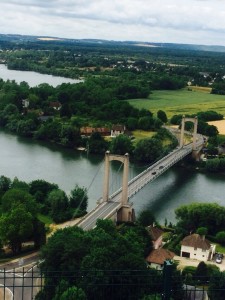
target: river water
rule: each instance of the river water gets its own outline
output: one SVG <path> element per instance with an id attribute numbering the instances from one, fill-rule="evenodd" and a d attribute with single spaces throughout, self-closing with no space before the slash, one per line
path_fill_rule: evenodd
<path id="1" fill-rule="evenodd" d="M 88 189 L 89 202 L 88 207 L 89 211 L 94 208 L 98 199 L 102 196 L 103 186 L 104 162 L 104 157 L 92 155 L 87 156 L 86 153 L 62 148 L 53 145 L 37 142 L 0 131 L 0 174 L 8 177 L 12 179 L 16 177 L 27 182 L 38 179 L 43 179 L 52 183 L 55 183 L 68 194 L 77 184 Z M 219 174 L 204 174 L 175 166 L 167 171 L 153 182 L 149 184 L 135 195 L 131 200 L 135 209 L 137 215 L 143 209 L 151 209 L 159 222 L 163 223 L 165 219 L 175 223 L 175 217 L 174 210 L 182 204 L 188 204 L 194 202 L 215 202 L 225 206 L 225 175 Z M 41 83 L 46 82 L 54 86 L 60 84 L 55 76 L 44 75 L 33 72 L 28 72 L 9 70 L 3 65 L 0 65 L 0 79 L 4 73 L 4 79 L 27 81 L 29 85 L 37 85 Z M 122 172 L 122 168 L 119 162 L 112 162 L 110 174 L 110 194 L 121 186 Z M 133 178 L 143 170 L 141 166 L 130 164 L 129 179 Z M 50 83 L 46 78 L 52 77 L 54 84 Z M 68 79 L 59 77 L 63 82 Z M 36 80 L 39 77 L 43 77 L 41 81 Z"/>
<path id="2" fill-rule="evenodd" d="M 0 131 L 0 175 L 4 175 L 12 179 L 16 177 L 21 180 L 28 182 L 38 179 L 43 179 L 52 183 L 55 183 L 68 194 L 77 185 L 88 188 L 89 203 L 88 210 L 94 208 L 98 199 L 102 196 L 104 167 L 104 157 L 92 155 L 88 155 L 84 152 L 74 151 L 43 143 L 37 143 L 31 140 L 19 137 Z M 152 210 L 158 221 L 163 223 L 165 219 L 174 222 L 175 220 L 174 210 L 181 205 L 193 202 L 214 202 L 225 205 L 225 198 L 224 194 L 225 190 L 224 182 L 225 176 L 216 174 L 204 174 L 184 169 L 180 167 L 173 167 L 136 194 L 131 200 L 133 203 L 137 215 L 142 210 L 148 208 Z M 111 165 L 110 176 L 110 194 L 121 186 L 122 176 L 122 168 L 120 162 L 115 162 Z M 129 173 L 129 179 L 131 179 L 143 170 L 143 167 L 130 164 Z"/>
<path id="3" fill-rule="evenodd" d="M 29 71 L 9 70 L 6 65 L 2 64 L 0 64 L 0 76 L 4 81 L 9 80 L 15 80 L 15 82 L 19 84 L 20 83 L 24 81 L 27 82 L 30 87 L 33 87 L 43 83 L 47 83 L 52 86 L 55 87 L 63 83 L 77 83 L 83 81 L 81 80 L 68 78 L 50 75 L 37 73 L 38 72 Z"/>

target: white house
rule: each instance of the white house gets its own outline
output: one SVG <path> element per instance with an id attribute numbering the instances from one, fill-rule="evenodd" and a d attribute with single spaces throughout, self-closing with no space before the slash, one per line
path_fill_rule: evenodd
<path id="1" fill-rule="evenodd" d="M 180 256 L 182 257 L 186 257 L 191 259 L 195 259 L 203 261 L 211 260 L 215 252 L 215 250 L 216 246 L 212 244 L 206 239 L 205 240 L 205 236 L 201 236 L 198 234 L 191 234 L 183 239 L 181 243 L 181 251 Z"/>

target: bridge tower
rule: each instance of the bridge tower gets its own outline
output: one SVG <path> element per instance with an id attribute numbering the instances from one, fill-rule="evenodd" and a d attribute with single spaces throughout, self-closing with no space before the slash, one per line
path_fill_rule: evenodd
<path id="1" fill-rule="evenodd" d="M 197 138 L 197 134 L 198 120 L 197 116 L 193 118 L 186 118 L 183 114 L 182 121 L 181 129 L 180 142 L 180 147 L 183 147 L 184 145 L 184 136 L 185 122 L 189 121 L 194 123 L 193 140 L 193 146 L 192 151 L 193 149 L 192 156 L 197 160 L 199 160 L 199 155 L 198 150 L 196 146 Z"/>
<path id="2" fill-rule="evenodd" d="M 186 118 L 183 114 L 182 121 L 181 131 L 180 142 L 180 147 L 184 146 L 184 136 L 185 122 L 189 121 L 194 123 L 193 140 L 193 148 L 194 152 L 196 149 L 197 133 L 198 119 L 197 117 L 193 118 Z"/>
<path id="3" fill-rule="evenodd" d="M 134 221 L 134 211 L 130 204 L 128 202 L 128 185 L 129 163 L 129 154 L 127 153 L 124 155 L 114 155 L 109 153 L 111 152 L 107 151 L 106 150 L 105 156 L 104 173 L 103 194 L 103 202 L 105 202 L 109 201 L 109 184 L 110 162 L 114 160 L 120 161 L 123 165 L 123 171 L 122 186 L 121 207 L 118 211 L 117 214 L 117 221 Z"/>

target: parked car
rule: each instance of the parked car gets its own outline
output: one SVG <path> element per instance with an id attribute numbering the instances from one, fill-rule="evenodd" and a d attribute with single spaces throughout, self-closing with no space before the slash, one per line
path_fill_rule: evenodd
<path id="1" fill-rule="evenodd" d="M 222 262 L 222 258 L 220 257 L 216 257 L 216 263 L 221 264 Z"/>
<path id="2" fill-rule="evenodd" d="M 223 254 L 217 253 L 216 256 L 216 263 L 220 264 L 221 263 L 222 263 L 223 258 Z"/>

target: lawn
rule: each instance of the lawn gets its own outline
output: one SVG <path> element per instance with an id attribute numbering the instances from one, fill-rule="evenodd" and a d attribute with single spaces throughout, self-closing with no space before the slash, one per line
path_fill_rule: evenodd
<path id="1" fill-rule="evenodd" d="M 132 131 L 132 135 L 133 135 L 135 139 L 134 141 L 135 145 L 139 140 L 143 139 L 150 138 L 156 134 L 156 132 L 151 131 L 135 130 L 136 131 Z"/>
<path id="2" fill-rule="evenodd" d="M 172 91 L 165 90 L 155 91 L 152 92 L 147 99 L 133 99 L 127 100 L 130 104 L 139 109 L 144 108 L 153 112 L 156 116 L 157 111 L 161 110 L 165 111 L 169 119 L 176 114 L 194 114 L 200 111 L 214 110 L 225 115 L 225 95 L 218 95 L 210 94 L 209 89 L 202 89 L 194 87 L 190 87 L 191 91 L 186 88 L 184 89 Z"/>
<path id="3" fill-rule="evenodd" d="M 48 216 L 40 214 L 38 214 L 38 219 L 45 224 L 48 225 L 52 224 L 53 222 L 52 218 L 51 218 Z"/>

